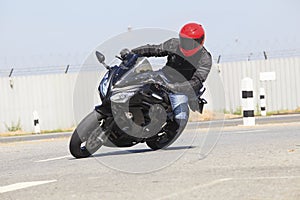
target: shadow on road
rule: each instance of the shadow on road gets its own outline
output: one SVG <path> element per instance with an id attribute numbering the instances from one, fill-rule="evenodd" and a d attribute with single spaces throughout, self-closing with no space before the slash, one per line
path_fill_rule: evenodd
<path id="1" fill-rule="evenodd" d="M 136 154 L 141 153 L 154 152 L 153 150 L 146 148 L 148 149 L 140 149 L 126 150 L 116 151 L 104 153 L 96 154 L 92 156 L 94 157 L 99 157 L 112 156 L 119 155 Z M 197 147 L 191 146 L 178 146 L 176 147 L 168 147 L 167 149 L 163 150 L 158 150 L 161 151 L 169 151 L 180 150 L 196 148 Z"/>

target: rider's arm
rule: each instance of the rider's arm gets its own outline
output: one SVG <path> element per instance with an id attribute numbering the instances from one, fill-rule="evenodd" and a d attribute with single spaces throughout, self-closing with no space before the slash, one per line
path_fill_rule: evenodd
<path id="1" fill-rule="evenodd" d="M 170 53 L 175 51 L 178 44 L 178 41 L 175 39 L 173 38 L 161 44 L 157 45 L 151 45 L 149 44 L 142 46 L 136 48 L 131 50 L 133 53 L 138 54 L 141 56 L 150 57 L 161 57 L 168 56 Z"/>
<path id="2" fill-rule="evenodd" d="M 187 89 L 192 87 L 195 92 L 199 91 L 202 87 L 203 86 L 202 84 L 206 79 L 210 71 L 212 64 L 212 58 L 210 54 L 206 50 L 203 56 L 202 54 L 202 58 L 199 61 L 195 67 L 196 67 L 196 70 L 193 75 L 191 79 L 182 83 L 177 83 L 179 82 L 170 85 L 171 91 L 172 89 L 175 91 L 184 93 L 188 92 Z"/>
<path id="3" fill-rule="evenodd" d="M 209 73 L 211 69 L 212 65 L 212 58 L 210 53 L 205 49 L 203 49 L 202 57 L 198 62 L 196 66 L 196 70 L 192 78 L 192 81 L 194 77 L 197 77 L 200 81 L 204 82 L 206 80 Z"/>

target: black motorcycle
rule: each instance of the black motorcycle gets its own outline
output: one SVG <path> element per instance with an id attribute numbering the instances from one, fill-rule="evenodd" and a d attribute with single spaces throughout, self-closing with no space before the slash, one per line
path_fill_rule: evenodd
<path id="1" fill-rule="evenodd" d="M 117 56 L 122 62 L 118 65 L 111 67 L 105 64 L 105 56 L 96 50 L 96 56 L 99 62 L 105 66 L 108 71 L 104 76 L 100 83 L 98 90 L 99 91 L 102 104 L 98 106 L 81 121 L 73 133 L 70 142 L 69 148 L 72 155 L 76 158 L 82 158 L 90 156 L 98 150 L 102 145 L 110 147 L 130 147 L 139 143 L 145 142 L 151 149 L 156 150 L 165 148 L 172 144 L 180 135 L 184 129 L 175 122 L 169 98 L 170 91 L 164 86 L 167 80 L 165 76 L 158 71 L 153 71 L 151 64 L 147 59 L 138 56 L 125 49 L 121 53 L 120 57 Z M 199 101 L 200 97 L 196 102 L 196 107 L 202 104 L 201 111 L 204 103 Z"/>

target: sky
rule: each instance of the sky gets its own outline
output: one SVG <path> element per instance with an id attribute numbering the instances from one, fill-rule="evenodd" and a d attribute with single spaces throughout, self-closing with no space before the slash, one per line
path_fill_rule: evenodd
<path id="1" fill-rule="evenodd" d="M 205 45 L 215 58 L 219 55 L 241 55 L 265 51 L 270 52 L 280 52 L 286 50 L 300 49 L 300 28 L 299 24 L 300 14 L 300 0 L 233 0 L 221 1 L 209 0 L 205 1 L 199 0 L 153 0 L 149 1 L 135 0 L 120 1 L 114 0 L 105 1 L 95 0 L 53 0 L 49 1 L 31 0 L 0 0 L 0 68 L 50 66 L 60 64 L 81 64 L 88 53 L 95 49 L 98 45 L 114 36 L 127 31 L 129 25 L 133 30 L 144 28 L 159 28 L 177 31 L 187 22 L 198 22 L 204 26 L 206 33 Z"/>

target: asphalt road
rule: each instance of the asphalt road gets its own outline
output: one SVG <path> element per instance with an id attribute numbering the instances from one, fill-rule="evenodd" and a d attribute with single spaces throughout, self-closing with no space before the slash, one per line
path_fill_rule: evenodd
<path id="1" fill-rule="evenodd" d="M 152 152 L 144 143 L 132 148 L 122 149 L 102 148 L 92 157 L 85 159 L 73 159 L 68 151 L 69 137 L 62 138 L 6 143 L 0 143 L 0 199 L 31 199 L 149 199 L 153 200 L 166 199 L 267 199 L 300 199 L 300 122 L 295 122 L 249 127 L 237 126 L 220 129 L 206 128 L 199 130 L 189 129 L 185 131 L 178 141 L 166 150 Z M 219 142 L 215 145 L 217 138 Z"/>

